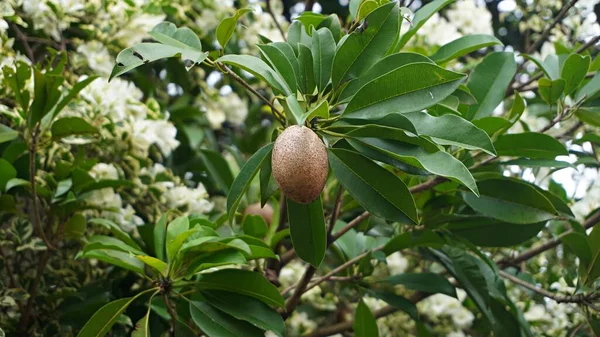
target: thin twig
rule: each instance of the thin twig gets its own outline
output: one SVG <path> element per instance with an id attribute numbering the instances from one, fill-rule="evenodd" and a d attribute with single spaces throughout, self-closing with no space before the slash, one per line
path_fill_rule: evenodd
<path id="1" fill-rule="evenodd" d="M 267 11 L 272 18 L 284 41 L 287 41 L 286 35 L 279 22 L 278 21 L 276 16 L 272 8 L 270 0 L 265 0 L 266 4 L 266 7 Z"/>
<path id="2" fill-rule="evenodd" d="M 300 299 L 306 288 L 316 271 L 316 268 L 310 265 L 309 265 L 306 270 L 302 278 L 291 297 L 290 297 L 286 303 L 286 311 L 283 315 L 284 319 L 288 317 L 293 312 L 300 301 Z"/>
<path id="3" fill-rule="evenodd" d="M 175 332 L 177 321 L 177 316 L 172 303 L 168 297 L 166 292 L 162 292 L 162 296 L 169 314 L 171 317 L 171 324 L 170 335 L 171 337 L 175 337 Z"/>
<path id="4" fill-rule="evenodd" d="M 55 249 L 46 236 L 42 223 L 38 206 L 37 198 L 36 183 L 35 179 L 36 177 L 36 165 L 35 161 L 36 157 L 39 126 L 34 129 L 32 134 L 31 141 L 29 149 L 29 168 L 32 199 L 33 211 L 32 218 L 33 216 L 33 221 L 40 237 L 50 251 Z"/>
<path id="5" fill-rule="evenodd" d="M 23 46 L 28 57 L 34 64 L 35 62 L 35 56 L 33 51 L 31 47 L 28 42 L 27 36 L 20 30 L 17 24 L 12 23 L 11 22 L 10 27 L 14 30 L 17 37 L 23 44 Z"/>
<path id="6" fill-rule="evenodd" d="M 552 299 L 559 303 L 571 303 L 586 304 L 587 301 L 591 301 L 600 297 L 600 293 L 585 294 L 567 295 L 562 295 L 551 292 L 542 288 L 537 287 L 534 285 L 510 274 L 502 270 L 499 271 L 500 276 L 512 282 L 530 290 L 545 297 Z"/>
<path id="7" fill-rule="evenodd" d="M 569 10 L 576 4 L 578 0 L 571 0 L 567 5 L 562 8 L 551 23 L 544 30 L 540 36 L 532 46 L 528 50 L 527 48 L 527 53 L 531 53 L 537 50 L 547 38 L 554 27 L 563 20 Z"/>
<path id="8" fill-rule="evenodd" d="M 340 185 L 338 188 L 334 205 L 327 234 L 327 238 L 329 239 L 339 215 L 340 210 L 343 199 L 343 187 L 340 183 Z"/>

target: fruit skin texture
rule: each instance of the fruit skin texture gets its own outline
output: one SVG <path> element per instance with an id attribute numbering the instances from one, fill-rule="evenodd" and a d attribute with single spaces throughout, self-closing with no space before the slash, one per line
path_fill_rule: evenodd
<path id="1" fill-rule="evenodd" d="M 261 207 L 260 203 L 255 203 L 250 205 L 246 208 L 246 209 L 244 213 L 247 214 L 254 215 L 258 215 L 262 217 L 268 225 L 270 225 L 272 221 L 274 215 L 274 211 L 273 207 L 269 204 L 268 203 L 263 207 Z"/>
<path id="2" fill-rule="evenodd" d="M 272 174 L 278 186 L 288 198 L 298 203 L 305 204 L 309 204 L 318 198 L 325 184 L 328 173 L 328 163 L 327 152 L 325 146 L 319 137 L 310 129 L 304 126 L 293 125 L 289 127 L 276 139 L 272 153 Z"/>

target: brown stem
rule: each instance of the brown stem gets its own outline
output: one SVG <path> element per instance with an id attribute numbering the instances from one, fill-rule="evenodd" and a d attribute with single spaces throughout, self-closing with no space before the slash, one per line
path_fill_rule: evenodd
<path id="1" fill-rule="evenodd" d="M 553 293 L 542 288 L 539 288 L 534 285 L 530 283 L 520 279 L 500 269 L 499 273 L 502 277 L 512 282 L 530 290 L 545 297 L 552 299 L 559 303 L 572 303 L 587 304 L 586 301 L 592 301 L 600 297 L 600 293 L 585 294 L 567 295 L 561 295 Z"/>
<path id="2" fill-rule="evenodd" d="M 293 312 L 300 301 L 300 299 L 305 290 L 316 271 L 316 268 L 312 266 L 308 266 L 302 278 L 291 297 L 290 297 L 286 303 L 286 311 L 283 316 L 285 320 Z"/>
<path id="3" fill-rule="evenodd" d="M 336 222 L 339 216 L 341 206 L 343 199 L 343 187 L 340 183 L 337 193 L 333 209 L 327 234 L 327 238 L 329 238 L 332 232 Z"/>
<path id="4" fill-rule="evenodd" d="M 35 300 L 37 296 L 38 288 L 45 268 L 51 256 L 51 252 L 48 248 L 43 254 L 39 262 L 38 267 L 36 271 L 36 276 L 33 283 L 32 283 L 28 292 L 29 296 L 25 309 L 22 313 L 19 323 L 19 336 L 25 337 L 30 335 L 27 332 L 30 326 L 31 317 Z"/>
<path id="5" fill-rule="evenodd" d="M 570 233 L 574 230 L 568 230 L 560 235 L 559 237 L 550 240 L 541 245 L 526 251 L 516 257 L 503 259 L 498 262 L 498 265 L 501 266 L 517 265 L 522 262 L 530 259 L 546 251 L 554 248 L 561 244 L 561 238 Z M 588 229 L 594 226 L 600 222 L 600 211 L 590 217 L 584 224 L 584 228 Z"/>
<path id="6" fill-rule="evenodd" d="M 269 0 L 265 0 L 266 4 L 266 7 L 267 11 L 272 18 L 284 41 L 287 41 L 286 35 L 279 22 L 278 21 L 276 16 L 273 10 L 272 11 L 271 1 Z"/>
<path id="7" fill-rule="evenodd" d="M 11 23 L 10 26 L 15 32 L 17 39 L 19 39 L 22 43 L 26 53 L 28 57 L 32 62 L 33 63 L 35 63 L 35 56 L 33 51 L 30 45 L 29 44 L 27 37 L 19 28 L 17 24 Z"/>
<path id="8" fill-rule="evenodd" d="M 37 197 L 35 177 L 36 177 L 36 162 L 35 164 L 36 157 L 39 126 L 33 130 L 33 132 L 29 149 L 29 162 L 30 180 L 32 197 L 33 213 L 32 215 L 36 230 L 37 230 L 40 237 L 46 245 L 48 250 L 55 250 L 54 246 L 51 244 L 46 236 L 42 223 L 38 206 Z"/>
<path id="9" fill-rule="evenodd" d="M 168 297 L 166 292 L 163 292 L 162 295 L 164 301 L 169 314 L 171 317 L 171 322 L 170 337 L 175 337 L 175 331 L 177 320 L 177 316 L 172 303 Z"/>

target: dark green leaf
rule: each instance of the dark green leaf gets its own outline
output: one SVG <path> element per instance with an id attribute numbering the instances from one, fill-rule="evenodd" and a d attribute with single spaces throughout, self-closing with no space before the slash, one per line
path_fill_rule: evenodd
<path id="1" fill-rule="evenodd" d="M 577 54 L 571 54 L 565 61 L 562 68 L 561 73 L 561 78 L 565 81 L 564 94 L 569 95 L 576 90 L 576 89 L 581 83 L 585 79 L 591 60 L 590 56 L 584 56 Z"/>
<path id="2" fill-rule="evenodd" d="M 291 46 L 286 43 L 279 42 L 277 43 L 273 43 L 261 45 L 257 45 L 262 55 L 285 81 L 291 91 L 291 93 L 295 95 L 297 88 L 297 84 L 300 82 L 299 77 L 299 68 L 298 61 Z"/>
<path id="3" fill-rule="evenodd" d="M 556 103 L 558 99 L 562 96 L 565 86 L 566 81 L 562 79 L 550 80 L 546 78 L 541 78 L 538 82 L 538 90 L 541 97 L 545 102 L 551 105 Z"/>
<path id="4" fill-rule="evenodd" d="M 298 204 L 287 197 L 287 207 L 290 230 L 290 235 L 297 255 L 303 260 L 309 263 L 315 267 L 319 267 L 324 258 L 327 246 L 327 238 L 322 205 L 320 197 L 310 204 Z"/>
<path id="5" fill-rule="evenodd" d="M 370 310 L 364 301 L 360 300 L 356 310 L 354 322 L 353 327 L 355 337 L 378 337 L 379 333 L 377 325 L 375 318 Z"/>
<path id="6" fill-rule="evenodd" d="M 272 157 L 269 155 L 267 155 L 266 159 L 263 163 L 260 172 L 260 189 L 261 203 L 261 207 L 264 207 L 268 200 L 275 192 L 278 188 L 276 183 L 272 174 L 272 162 L 271 164 Z"/>
<path id="7" fill-rule="evenodd" d="M 6 186 L 8 181 L 9 181 L 17 176 L 17 172 L 13 165 L 6 160 L 2 158 L 0 158 L 0 191 L 5 191 Z"/>
<path id="8" fill-rule="evenodd" d="M 499 136 L 494 145 L 499 156 L 519 156 L 531 158 L 548 159 L 555 159 L 556 156 L 563 155 L 568 155 L 568 151 L 566 150 L 565 146 L 553 137 L 545 134 L 532 132 L 524 132 L 526 133 L 514 134 L 508 134 Z"/>
<path id="9" fill-rule="evenodd" d="M 402 285 L 409 289 L 421 291 L 429 293 L 440 293 L 457 298 L 456 290 L 446 277 L 444 277 L 436 273 L 426 272 L 424 273 L 404 273 L 390 276 L 382 280 L 381 282 L 385 282 L 394 285 Z"/>
<path id="10" fill-rule="evenodd" d="M 93 126 L 83 119 L 78 117 L 66 117 L 59 119 L 53 123 L 51 129 L 53 139 L 58 139 L 74 135 L 86 135 L 98 133 L 98 130 Z"/>
<path id="11" fill-rule="evenodd" d="M 431 56 L 432 60 L 439 64 L 443 64 L 447 62 L 483 48 L 495 45 L 503 45 L 499 40 L 492 36 L 483 34 L 476 34 L 474 35 L 469 35 L 461 37 L 439 48 L 436 53 Z"/>
<path id="12" fill-rule="evenodd" d="M 229 189 L 234 180 L 231 171 L 230 167 L 227 162 L 221 154 L 217 152 L 203 149 L 198 154 L 205 166 L 208 172 L 211 179 L 215 181 L 216 185 L 221 189 L 227 193 L 229 192 Z"/>
<path id="13" fill-rule="evenodd" d="M 357 153 L 342 149 L 328 149 L 329 161 L 333 171 L 344 187 L 366 210 L 378 216 L 394 221 L 411 224 L 418 224 L 418 218 L 413 198 L 405 184 L 392 173 L 363 156 Z"/>
<path id="14" fill-rule="evenodd" d="M 299 83 L 302 92 L 307 94 L 311 94 L 315 92 L 316 84 L 314 69 L 314 62 L 311 49 L 305 45 L 298 43 L 298 61 L 300 74 Z"/>
<path id="15" fill-rule="evenodd" d="M 545 227 L 545 222 L 526 224 L 517 224 L 509 223 L 491 218 L 476 216 L 456 216 L 445 224 L 445 228 L 457 235 L 465 238 L 476 245 L 486 247 L 511 247 L 522 243 L 536 236 Z"/>
<path id="16" fill-rule="evenodd" d="M 209 337 L 238 337 L 242 336 L 255 337 L 264 337 L 264 332 L 248 323 L 237 319 L 215 308 L 208 303 L 197 300 L 192 300 L 190 303 L 190 314 L 195 324 Z"/>
<path id="17" fill-rule="evenodd" d="M 255 237 L 260 238 L 265 236 L 267 232 L 268 228 L 266 223 L 262 216 L 258 215 L 253 215 L 249 214 L 245 216 L 242 225 L 242 227 L 245 234 Z"/>
<path id="18" fill-rule="evenodd" d="M 430 230 L 421 230 L 417 231 L 406 232 L 394 237 L 386 243 L 383 250 L 386 255 L 409 248 L 422 247 L 428 247 L 441 248 L 445 241 L 436 233 Z"/>
<path id="19" fill-rule="evenodd" d="M 313 30 L 312 36 L 313 34 L 311 49 L 313 64 L 314 79 L 319 92 L 323 92 L 330 80 L 332 75 L 332 69 L 334 57 L 336 53 L 336 45 L 332 34 L 330 30 L 326 28 L 322 28 L 318 30 Z"/>
<path id="20" fill-rule="evenodd" d="M 64 228 L 64 233 L 68 238 L 72 238 L 76 239 L 81 238 L 85 234 L 86 228 L 86 220 L 83 215 L 79 213 L 74 213 L 71 217 L 67 222 Z"/>
<path id="21" fill-rule="evenodd" d="M 287 96 L 293 93 L 286 82 L 276 71 L 272 69 L 262 60 L 256 57 L 248 55 L 225 55 L 215 61 L 218 62 L 239 67 L 249 72 L 258 78 L 269 84 L 276 92 L 283 94 Z"/>

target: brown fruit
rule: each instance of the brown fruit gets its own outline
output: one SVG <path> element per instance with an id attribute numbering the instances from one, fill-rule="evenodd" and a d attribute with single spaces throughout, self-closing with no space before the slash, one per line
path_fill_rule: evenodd
<path id="1" fill-rule="evenodd" d="M 262 217 L 268 225 L 270 225 L 272 221 L 274 215 L 274 211 L 272 206 L 271 205 L 267 203 L 262 209 L 260 203 L 255 203 L 250 205 L 246 208 L 244 213 L 247 214 L 254 215 L 258 215 Z"/>
<path id="2" fill-rule="evenodd" d="M 307 127 L 294 125 L 289 127 L 279 136 L 275 142 L 272 154 L 272 174 L 278 186 L 288 198 L 298 203 L 307 204 L 312 202 L 318 198 L 325 184 L 328 173 L 328 165 L 327 152 L 323 143 L 317 135 Z"/>

